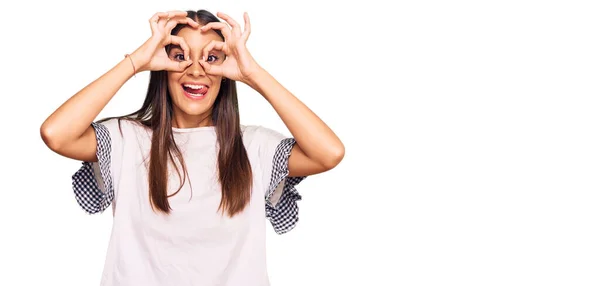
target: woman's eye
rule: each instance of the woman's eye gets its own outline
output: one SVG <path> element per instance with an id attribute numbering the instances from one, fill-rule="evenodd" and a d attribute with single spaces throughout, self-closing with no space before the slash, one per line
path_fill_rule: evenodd
<path id="1" fill-rule="evenodd" d="M 209 55 L 207 59 L 208 62 L 216 62 L 219 58 L 218 57 L 213 55 Z M 211 60 L 212 57 L 212 61 Z"/>
<path id="2" fill-rule="evenodd" d="M 181 61 L 185 61 L 184 55 L 182 54 L 176 54 L 174 57 L 175 59 Z"/>

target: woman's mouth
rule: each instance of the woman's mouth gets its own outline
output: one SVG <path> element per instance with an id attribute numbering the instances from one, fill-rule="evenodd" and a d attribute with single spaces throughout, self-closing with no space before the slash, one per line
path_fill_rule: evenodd
<path id="1" fill-rule="evenodd" d="M 196 100 L 203 99 L 207 93 L 209 88 L 208 86 L 201 84 L 190 84 L 186 83 L 181 85 L 183 89 L 184 93 L 188 98 Z"/>

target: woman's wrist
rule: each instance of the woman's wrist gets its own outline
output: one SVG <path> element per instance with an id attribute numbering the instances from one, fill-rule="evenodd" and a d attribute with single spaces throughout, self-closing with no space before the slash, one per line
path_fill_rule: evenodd
<path id="1" fill-rule="evenodd" d="M 148 51 L 148 47 L 147 49 L 148 41 L 141 46 L 133 52 L 130 54 L 133 64 L 134 65 L 136 69 L 136 73 L 142 72 L 148 70 L 147 66 L 152 56 Z"/>
<path id="2" fill-rule="evenodd" d="M 265 79 L 265 75 L 268 75 L 266 71 L 261 67 L 257 65 L 256 66 L 243 82 L 252 88 L 258 91 L 261 79 Z"/>
<path id="3" fill-rule="evenodd" d="M 142 72 L 147 70 L 146 66 L 148 61 L 145 59 L 144 54 L 139 51 L 137 51 L 129 55 L 130 59 L 131 59 L 132 66 L 136 67 L 135 68 L 135 72 L 137 73 Z"/>

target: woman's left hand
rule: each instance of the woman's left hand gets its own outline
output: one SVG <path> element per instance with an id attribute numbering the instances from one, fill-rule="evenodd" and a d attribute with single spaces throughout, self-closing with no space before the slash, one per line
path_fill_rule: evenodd
<path id="1" fill-rule="evenodd" d="M 244 19 L 245 25 L 243 33 L 239 24 L 229 16 L 219 11 L 216 15 L 227 22 L 211 22 L 200 28 L 204 32 L 210 29 L 220 30 L 226 41 L 212 41 L 203 49 L 201 64 L 208 74 L 223 76 L 232 80 L 249 83 L 251 76 L 259 71 L 260 67 L 255 61 L 247 49 L 246 44 L 251 31 L 248 13 L 244 13 Z M 220 64 L 212 64 L 205 61 L 208 59 L 209 53 L 214 50 L 222 51 L 226 55 L 226 59 Z"/>

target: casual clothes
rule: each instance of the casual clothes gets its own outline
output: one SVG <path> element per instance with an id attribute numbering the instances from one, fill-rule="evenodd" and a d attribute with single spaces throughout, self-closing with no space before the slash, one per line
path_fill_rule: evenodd
<path id="1" fill-rule="evenodd" d="M 298 209 L 297 202 L 301 197 L 294 187 L 306 177 L 288 177 L 288 160 L 295 140 L 270 129 L 258 125 L 241 126 L 243 142 L 246 149 L 253 173 L 253 186 L 250 202 L 242 212 L 231 218 L 218 210 L 221 199 L 221 191 L 217 173 L 217 156 L 218 148 L 215 126 L 183 129 L 173 128 L 174 138 L 183 156 L 189 176 L 180 191 L 168 199 L 172 210 L 169 216 L 153 210 L 149 199 L 148 176 L 149 152 L 151 145 L 151 130 L 133 121 L 112 119 L 100 123 L 92 123 L 96 133 L 98 162 L 83 162 L 81 168 L 72 176 L 74 193 L 78 203 L 88 214 L 102 213 L 112 205 L 113 225 L 101 282 L 102 286 L 143 286 L 232 285 L 265 286 L 269 284 L 266 266 L 266 220 L 270 222 L 276 233 L 283 234 L 295 227 L 298 221 Z M 177 171 L 169 164 L 168 194 L 175 193 L 181 184 Z"/>

